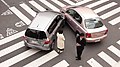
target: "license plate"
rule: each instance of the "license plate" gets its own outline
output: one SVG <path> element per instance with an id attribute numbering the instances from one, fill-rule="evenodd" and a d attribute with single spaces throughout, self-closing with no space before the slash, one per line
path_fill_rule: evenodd
<path id="1" fill-rule="evenodd" d="M 100 40 L 101 39 L 97 39 L 96 41 L 95 39 L 95 42 L 99 42 Z"/>

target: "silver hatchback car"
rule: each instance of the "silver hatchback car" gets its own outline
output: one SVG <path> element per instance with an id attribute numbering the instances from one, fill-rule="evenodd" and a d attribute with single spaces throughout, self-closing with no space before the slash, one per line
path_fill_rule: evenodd
<path id="1" fill-rule="evenodd" d="M 65 15 L 67 22 L 72 29 L 77 33 L 81 33 L 81 32 L 85 34 L 86 35 L 85 37 L 87 42 L 99 42 L 106 37 L 107 37 L 107 33 L 108 31 L 107 27 L 103 24 L 103 20 L 91 9 L 86 7 L 76 6 L 65 6 L 67 7 L 63 7 L 61 10 L 61 12 Z"/>
<path id="2" fill-rule="evenodd" d="M 39 12 L 36 17 L 35 17 L 31 23 L 28 27 L 26 31 L 24 37 L 23 35 L 25 46 L 33 48 L 37 48 L 43 50 L 49 50 L 53 49 L 54 43 L 56 40 L 55 41 L 56 37 L 56 33 L 57 31 L 61 26 L 63 22 L 64 24 L 64 16 L 60 13 L 52 11 L 46 11 L 42 12 Z"/>

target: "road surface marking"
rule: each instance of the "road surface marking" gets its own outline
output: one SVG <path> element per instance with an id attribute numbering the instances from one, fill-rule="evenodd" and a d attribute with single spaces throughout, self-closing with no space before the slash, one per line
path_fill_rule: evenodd
<path id="1" fill-rule="evenodd" d="M 112 45 L 109 47 L 108 48 L 109 50 L 119 57 L 120 57 L 120 50 L 115 47 Z"/>
<path id="2" fill-rule="evenodd" d="M 119 7 L 115 9 L 110 11 L 111 12 L 108 12 L 100 16 L 102 19 L 105 19 L 115 14 L 120 12 L 120 7 Z"/>
<path id="3" fill-rule="evenodd" d="M 31 15 L 34 17 L 36 16 L 36 12 L 34 11 L 28 6 L 24 3 L 20 4 L 21 7 Z"/>
<path id="4" fill-rule="evenodd" d="M 2 13 L 1 15 L 5 15 L 4 16 L 8 15 L 12 15 L 13 14 L 8 8 L 8 10 Z"/>
<path id="5" fill-rule="evenodd" d="M 114 25 L 120 22 L 120 16 L 108 22 L 109 23 L 112 25 Z"/>
<path id="6" fill-rule="evenodd" d="M 102 65 L 92 58 L 86 62 L 88 63 L 88 64 L 93 67 L 104 67 Z"/>
<path id="7" fill-rule="evenodd" d="M 23 14 L 14 6 L 9 8 L 15 15 L 16 15 L 23 21 L 28 25 L 31 23 L 31 20 L 29 19 Z"/>
<path id="8" fill-rule="evenodd" d="M 24 35 L 25 34 L 25 30 L 23 31 L 22 31 L 13 35 L 12 35 L 1 40 L 0 41 L 0 45 L 2 45 L 6 43 L 16 39 Z"/>
<path id="9" fill-rule="evenodd" d="M 28 2 L 40 11 L 46 11 L 46 9 L 41 6 L 33 0 Z"/>
<path id="10" fill-rule="evenodd" d="M 78 6 L 76 5 L 81 5 L 88 2 L 93 1 L 91 0 L 84 0 L 79 2 L 78 2 L 74 5 Z"/>
<path id="11" fill-rule="evenodd" d="M 62 0 L 64 1 L 71 5 L 75 5 L 75 3 L 69 0 Z"/>
<path id="12" fill-rule="evenodd" d="M 55 50 L 52 51 L 49 53 L 33 61 L 29 63 L 22 67 L 32 67 L 30 66 L 35 67 L 36 67 L 40 66 L 45 63 L 49 61 L 59 55 Z"/>
<path id="13" fill-rule="evenodd" d="M 53 66 L 51 67 L 68 67 L 70 65 L 66 62 L 68 61 L 63 60 Z"/>
<path id="14" fill-rule="evenodd" d="M 59 13 L 60 10 L 54 6 L 46 0 L 38 0 L 43 3 L 50 8 L 55 11 L 58 11 Z"/>
<path id="15" fill-rule="evenodd" d="M 26 24 L 21 21 L 17 22 L 15 24 L 16 27 L 20 27 L 25 26 L 25 25 Z"/>
<path id="16" fill-rule="evenodd" d="M 119 44 L 120 46 L 120 40 L 116 42 Z"/>
<path id="17" fill-rule="evenodd" d="M 113 2 L 111 3 L 110 3 L 106 5 L 94 10 L 94 12 L 98 13 L 103 11 L 104 10 L 105 10 L 113 6 L 117 5 L 117 3 Z"/>
<path id="18" fill-rule="evenodd" d="M 91 8 L 103 3 L 108 1 L 110 0 L 102 0 L 98 1 L 89 5 L 88 5 L 84 7 L 88 7 Z"/>
<path id="19" fill-rule="evenodd" d="M 30 49 L 26 51 L 15 56 L 1 63 L 0 62 L 0 67 L 8 67 L 18 62 L 19 62 L 24 59 L 40 51 L 38 50 L 36 50 Z M 33 67 L 34 67 L 34 66 L 33 65 Z"/>
<path id="20" fill-rule="evenodd" d="M 7 28 L 6 32 L 7 32 L 6 36 L 9 36 L 14 34 L 18 32 L 18 31 L 11 28 Z"/>
<path id="21" fill-rule="evenodd" d="M 10 6 L 3 0 L 1 0 L 6 6 L 10 8 Z"/>
<path id="22" fill-rule="evenodd" d="M 50 0 L 62 7 L 67 6 L 65 5 L 59 1 L 57 0 Z"/>
<path id="23" fill-rule="evenodd" d="M 14 51 L 24 46 L 24 41 L 22 41 L 20 42 L 15 44 L 2 50 L 0 50 L 0 57 L 4 56 L 5 55 Z"/>
<path id="24" fill-rule="evenodd" d="M 4 38 L 2 34 L 0 34 L 0 40 Z"/>
<path id="25" fill-rule="evenodd" d="M 103 51 L 99 53 L 98 56 L 100 57 L 110 65 L 112 66 L 117 63 L 117 62 L 104 52 Z"/>

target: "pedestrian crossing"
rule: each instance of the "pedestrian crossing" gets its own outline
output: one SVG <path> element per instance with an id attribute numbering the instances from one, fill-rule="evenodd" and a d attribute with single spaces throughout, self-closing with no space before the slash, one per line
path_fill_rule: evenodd
<path id="1" fill-rule="evenodd" d="M 25 15 L 25 13 L 23 13 L 22 13 L 21 9 L 25 11 L 26 11 L 26 13 L 27 13 L 34 18 L 36 16 L 37 12 L 33 10 L 30 6 L 32 6 L 36 9 L 40 11 L 46 11 L 46 7 L 45 9 L 44 6 L 40 5 L 39 3 L 34 0 L 30 0 L 29 2 L 28 0 L 29 5 L 25 3 L 21 3 L 17 6 L 13 6 L 9 8 L 18 18 L 28 25 L 30 24 L 32 20 L 31 21 L 30 17 Z M 29 49 L 17 55 L 10 57 L 11 58 L 4 61 L 0 61 L 1 63 L 0 62 L 0 67 L 8 67 L 20 62 L 27 58 L 30 58 L 31 56 L 36 54 L 40 52 L 40 50 Z M 23 65 L 23 67 L 37 67 L 42 65 L 60 55 L 54 50 L 42 56 L 37 58 L 38 59 L 32 59 L 34 60 L 28 63 Z M 50 0 L 55 3 L 61 7 L 63 7 L 69 4 L 72 5 L 79 5 L 83 6 L 81 5 L 85 4 L 89 2 L 93 2 L 90 4 L 85 5 L 85 7 L 88 7 L 92 9 L 97 6 L 104 3 L 110 1 L 108 0 L 99 0 L 94 2 L 93 0 L 84 0 L 80 2 L 76 3 L 73 2 L 69 0 L 62 0 L 68 4 L 65 4 L 63 3 L 59 0 Z M 106 10 L 109 8 L 111 8 L 117 5 L 117 3 L 115 2 L 111 2 L 107 4 L 104 4 L 102 7 L 94 9 L 94 11 L 97 13 L 104 12 L 100 16 L 101 18 L 106 20 L 107 18 L 112 17 L 112 15 L 119 13 L 120 7 L 117 7 L 117 8 L 106 13 L 104 13 L 105 9 Z M 4 56 L 13 52 L 24 47 L 24 42 L 22 41 L 20 42 L 19 42 L 15 44 L 13 44 L 13 45 L 0 50 L 0 58 L 4 57 Z M 23 36 L 25 32 L 25 30 L 24 30 L 20 32 L 5 38 L 1 40 L 0 41 L 0 46 L 2 46 L 7 43 L 12 41 Z M 99 53 L 98 56 L 106 62 L 111 66 L 112 66 L 118 62 L 116 61 L 107 54 L 107 53 L 103 51 Z M 51 4 L 49 1 L 45 0 L 37 0 L 41 3 L 45 5 L 49 8 L 55 11 L 60 11 L 58 7 L 54 6 L 54 4 Z M 101 65 L 99 61 L 97 61 L 93 58 L 92 58 L 86 62 L 88 63 L 88 64 L 93 67 L 103 67 L 105 66 Z M 110 45 L 112 46 L 108 47 L 108 50 L 112 52 L 117 56 L 120 57 L 120 50 L 116 47 L 114 45 Z M 116 17 L 115 19 L 110 19 L 112 20 L 108 21 L 109 24 L 114 25 L 118 24 L 120 21 L 120 17 Z M 63 61 L 59 62 L 52 67 L 57 67 L 58 65 L 65 66 L 65 67 L 69 66 L 69 63 L 65 60 L 61 60 Z M 120 41 L 116 42 L 119 44 L 120 44 Z M 19 7 L 21 8 L 18 8 Z"/>
<path id="2" fill-rule="evenodd" d="M 103 60 L 105 60 L 103 61 L 107 63 L 111 66 L 109 67 L 115 67 L 113 66 L 119 62 L 117 61 L 112 57 L 108 56 L 110 55 L 106 53 L 108 52 L 101 51 L 101 52 L 97 54 L 99 57 L 100 58 Z M 103 63 L 104 62 L 95 61 L 97 60 L 94 60 L 99 58 L 95 58 L 96 59 L 93 58 L 89 59 L 87 62 L 90 66 L 95 67 L 97 66 L 102 67 L 106 67 L 99 63 Z M 120 50 L 116 47 L 113 45 L 112 45 L 107 48 L 107 49 L 114 54 L 120 58 Z"/>

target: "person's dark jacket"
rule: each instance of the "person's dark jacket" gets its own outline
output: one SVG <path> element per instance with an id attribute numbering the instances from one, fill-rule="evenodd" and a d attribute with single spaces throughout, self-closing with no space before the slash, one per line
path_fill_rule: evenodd
<path id="1" fill-rule="evenodd" d="M 86 46 L 86 39 L 84 38 L 83 37 L 81 41 L 80 39 L 80 42 L 81 46 Z"/>
<path id="2" fill-rule="evenodd" d="M 76 41 L 76 43 L 78 43 L 82 46 L 86 46 L 86 39 L 84 38 L 83 37 L 81 41 L 80 38 L 80 36 L 77 36 Z"/>

